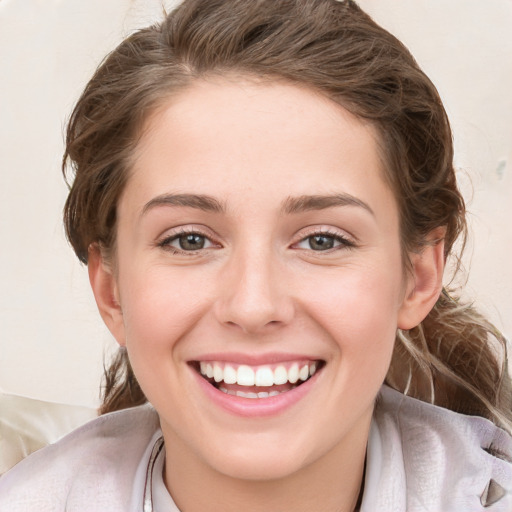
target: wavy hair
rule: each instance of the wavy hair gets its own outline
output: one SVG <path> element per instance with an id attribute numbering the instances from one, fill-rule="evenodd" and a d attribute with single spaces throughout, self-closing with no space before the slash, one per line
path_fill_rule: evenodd
<path id="1" fill-rule="evenodd" d="M 75 107 L 68 125 L 63 169 L 71 184 L 64 215 L 67 236 L 79 259 L 86 264 L 89 244 L 99 244 L 107 254 L 115 251 L 116 205 L 127 179 L 130 159 L 145 118 L 168 98 L 203 77 L 229 74 L 270 81 L 278 80 L 315 90 L 355 115 L 372 123 L 379 135 L 386 177 L 398 204 L 405 271 L 408 267 L 407 255 L 424 247 L 429 233 L 437 227 L 445 227 L 445 257 L 450 256 L 454 243 L 459 236 L 463 245 L 466 236 L 465 205 L 456 183 L 451 129 L 438 92 L 402 43 L 372 20 L 352 0 L 185 0 L 160 23 L 136 32 L 120 44 L 99 67 Z M 397 333 L 394 353 L 386 382 L 401 392 L 459 412 L 485 416 L 505 427 L 512 428 L 511 381 L 507 371 L 506 342 L 503 336 L 470 305 L 464 305 L 444 288 L 434 308 L 417 328 Z M 121 350 L 106 373 L 102 413 L 139 404 L 146 400 L 135 378 L 125 351 Z"/>

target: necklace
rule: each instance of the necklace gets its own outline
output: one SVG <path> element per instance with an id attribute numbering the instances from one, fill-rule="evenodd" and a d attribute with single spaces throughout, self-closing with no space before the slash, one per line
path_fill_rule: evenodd
<path id="1" fill-rule="evenodd" d="M 158 457 L 164 446 L 164 441 L 163 437 L 158 438 L 153 447 L 149 460 L 146 472 L 143 500 L 143 512 L 153 512 L 153 498 L 152 494 L 153 480 L 153 472 L 156 461 Z"/>
<path id="2" fill-rule="evenodd" d="M 155 441 L 147 466 L 144 489 L 143 502 L 143 512 L 154 512 L 152 491 L 153 487 L 153 473 L 155 464 L 164 446 L 164 440 L 162 436 Z M 361 488 L 355 510 L 355 512 L 359 511 L 362 501 L 364 489 L 364 483 L 365 479 L 364 476 L 366 472 L 366 457 L 365 459 L 363 477 Z"/>

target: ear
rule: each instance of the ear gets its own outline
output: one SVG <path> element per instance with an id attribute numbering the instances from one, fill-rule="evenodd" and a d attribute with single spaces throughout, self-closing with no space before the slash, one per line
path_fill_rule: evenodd
<path id="1" fill-rule="evenodd" d="M 398 320 L 398 329 L 407 330 L 416 327 L 428 314 L 434 306 L 439 297 L 442 290 L 442 281 L 445 262 L 444 253 L 444 237 L 447 229 L 443 227 L 434 229 L 427 237 L 426 244 L 420 252 L 410 254 L 412 269 L 407 278 L 405 296 L 399 311 Z"/>
<path id="2" fill-rule="evenodd" d="M 111 267 L 105 261 L 100 248 L 97 244 L 91 244 L 88 250 L 88 267 L 89 279 L 92 289 L 101 317 L 112 334 L 121 346 L 125 346 L 125 338 L 124 321 L 121 307 L 119 301 L 119 295 L 117 282 Z"/>

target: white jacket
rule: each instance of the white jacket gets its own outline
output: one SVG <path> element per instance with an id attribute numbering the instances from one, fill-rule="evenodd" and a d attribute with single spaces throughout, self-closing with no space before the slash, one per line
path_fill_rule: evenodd
<path id="1" fill-rule="evenodd" d="M 377 402 L 369 437 L 364 491 L 361 512 L 512 512 L 512 437 L 485 419 L 461 415 L 405 396 L 384 386 Z M 31 455 L 0 478 L 0 512 L 143 512 L 145 490 L 147 499 L 152 492 L 154 512 L 179 512 L 164 487 L 161 470 L 164 450 L 157 454 L 161 435 L 157 413 L 149 404 L 99 417 L 57 442 Z M 153 481 L 147 478 L 154 464 Z"/>

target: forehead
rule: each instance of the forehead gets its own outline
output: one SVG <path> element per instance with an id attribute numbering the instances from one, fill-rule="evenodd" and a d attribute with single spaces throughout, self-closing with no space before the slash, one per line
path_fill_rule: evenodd
<path id="1" fill-rule="evenodd" d="M 250 197 L 256 207 L 258 200 L 258 191 L 263 191 L 267 202 L 275 195 L 278 201 L 284 194 L 295 195 L 343 192 L 358 196 L 377 196 L 383 192 L 389 196 L 390 192 L 384 180 L 376 130 L 341 107 L 315 91 L 284 83 L 262 83 L 216 79 L 209 81 L 200 81 L 163 103 L 147 120 L 136 153 L 126 195 L 135 196 L 139 202 L 165 192 L 179 193 L 190 192 L 219 196 L 220 200 L 247 196 L 248 188 L 254 192 Z"/>

